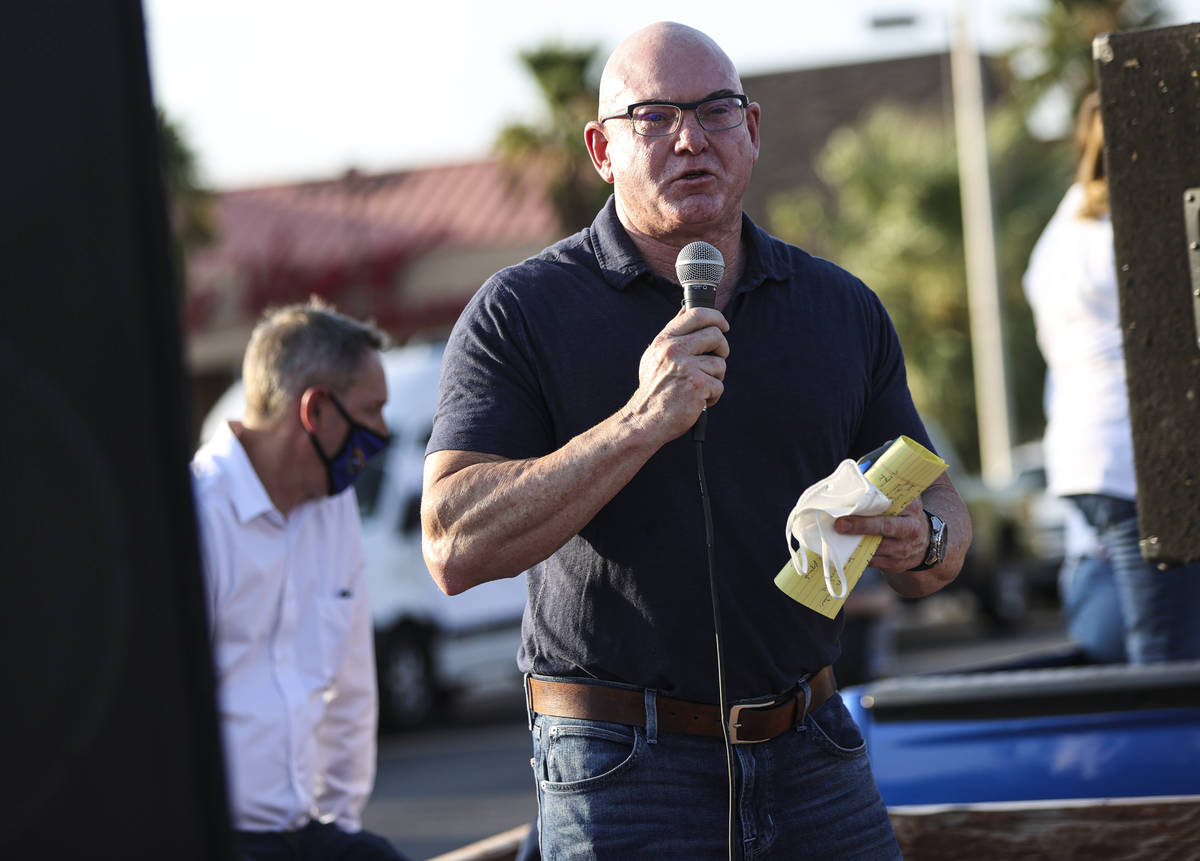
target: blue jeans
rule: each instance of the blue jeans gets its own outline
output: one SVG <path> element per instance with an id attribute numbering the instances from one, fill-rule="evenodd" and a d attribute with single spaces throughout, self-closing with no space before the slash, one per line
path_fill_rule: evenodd
<path id="1" fill-rule="evenodd" d="M 1138 545 L 1139 533 L 1135 502 L 1104 495 L 1088 494 L 1068 497 L 1080 510 L 1103 542 L 1112 565 L 1125 627 L 1124 640 L 1128 660 L 1132 663 L 1143 663 L 1200 658 L 1200 626 L 1196 621 L 1200 616 L 1200 563 L 1160 571 L 1143 558 Z"/>
<path id="2" fill-rule="evenodd" d="M 723 739 L 656 731 L 653 691 L 647 691 L 647 727 L 539 715 L 533 716 L 533 764 L 538 791 L 541 856 L 545 861 L 675 859 L 723 861 L 728 858 L 728 777 Z M 795 729 L 765 743 L 735 745 L 735 856 L 751 861 L 775 859 L 899 859 L 900 854 L 887 813 L 871 773 L 862 736 L 837 693 Z"/>
<path id="3" fill-rule="evenodd" d="M 1093 555 L 1069 557 L 1061 566 L 1059 578 L 1060 597 L 1070 637 L 1083 651 L 1091 661 L 1098 663 L 1125 663 L 1124 627 L 1119 596 L 1112 567 L 1106 557 Z"/>

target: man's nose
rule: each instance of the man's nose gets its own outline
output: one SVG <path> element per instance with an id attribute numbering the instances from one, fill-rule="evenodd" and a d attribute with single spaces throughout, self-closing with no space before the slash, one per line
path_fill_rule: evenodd
<path id="1" fill-rule="evenodd" d="M 707 145 L 707 138 L 705 130 L 701 126 L 694 110 L 685 110 L 680 120 L 680 126 L 676 134 L 676 152 L 685 151 L 694 153 L 702 151 Z"/>
<path id="2" fill-rule="evenodd" d="M 386 421 L 386 420 L 381 417 L 372 417 L 372 421 L 368 425 L 372 430 L 381 436 L 385 437 L 389 436 L 391 430 Z"/>

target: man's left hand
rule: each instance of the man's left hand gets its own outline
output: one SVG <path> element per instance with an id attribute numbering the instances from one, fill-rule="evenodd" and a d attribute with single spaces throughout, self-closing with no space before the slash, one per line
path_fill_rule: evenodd
<path id="1" fill-rule="evenodd" d="M 930 537 L 929 523 L 924 511 L 922 500 L 918 498 L 897 515 L 858 516 L 853 514 L 835 519 L 835 528 L 840 534 L 881 535 L 882 539 L 869 564 L 887 573 L 906 571 L 921 564 L 927 554 Z"/>
<path id="2" fill-rule="evenodd" d="M 845 516 L 835 520 L 835 527 L 840 534 L 882 535 L 882 540 L 869 564 L 883 572 L 890 586 L 902 596 L 913 598 L 930 594 L 942 588 L 956 577 L 961 568 L 972 538 L 972 528 L 969 513 L 948 475 L 943 472 L 917 499 L 896 516 Z M 948 537 L 945 558 L 941 563 L 920 571 L 910 570 L 924 562 L 929 549 L 930 526 L 925 509 L 936 514 L 947 523 Z"/>

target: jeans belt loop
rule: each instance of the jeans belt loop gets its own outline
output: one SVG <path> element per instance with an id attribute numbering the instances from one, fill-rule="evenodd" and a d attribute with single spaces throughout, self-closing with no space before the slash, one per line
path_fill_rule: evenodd
<path id="1" fill-rule="evenodd" d="M 645 719 L 645 728 L 648 744 L 657 744 L 657 690 L 648 688 L 644 690 L 644 699 L 646 716 Z"/>
<path id="2" fill-rule="evenodd" d="M 812 692 L 810 682 L 811 677 L 800 684 L 804 694 L 804 703 L 803 710 L 795 724 L 798 729 L 802 730 L 806 728 L 805 720 L 808 714 L 812 696 Z"/>
<path id="3" fill-rule="evenodd" d="M 534 723 L 534 717 L 535 713 L 533 707 L 531 685 L 530 681 L 531 677 L 530 673 L 523 674 L 523 685 L 525 697 L 525 703 L 527 715 L 527 726 L 529 731 L 532 732 Z"/>

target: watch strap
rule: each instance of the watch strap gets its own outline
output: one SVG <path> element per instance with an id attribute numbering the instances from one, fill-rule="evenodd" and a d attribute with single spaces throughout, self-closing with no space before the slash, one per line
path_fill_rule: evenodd
<path id="1" fill-rule="evenodd" d="M 925 557 L 922 563 L 908 570 L 914 572 L 926 570 L 940 564 L 945 559 L 947 525 L 941 517 L 924 510 L 930 526 L 930 532 L 929 543 Z"/>

